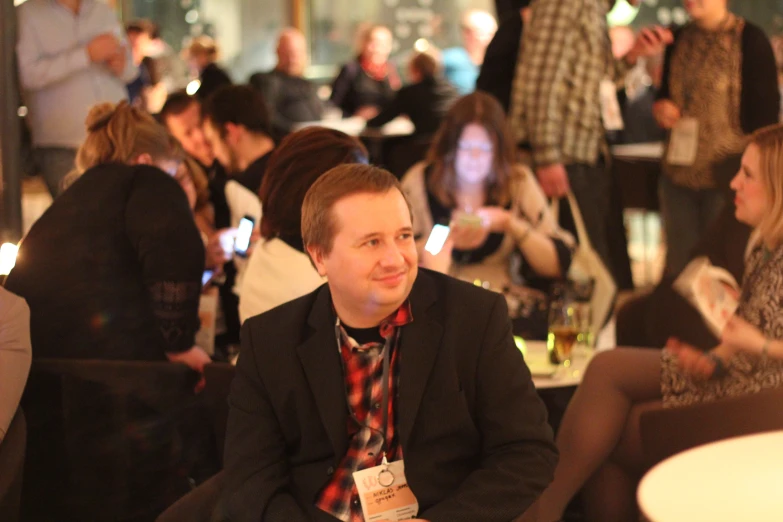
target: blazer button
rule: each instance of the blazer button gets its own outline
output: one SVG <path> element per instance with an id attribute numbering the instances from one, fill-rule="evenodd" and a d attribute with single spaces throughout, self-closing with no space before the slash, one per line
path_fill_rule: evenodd
<path id="1" fill-rule="evenodd" d="M 329 476 L 333 475 L 334 471 L 334 467 L 330 466 L 327 470 L 327 475 Z"/>
<path id="2" fill-rule="evenodd" d="M 381 404 L 376 402 L 373 406 L 374 409 L 376 410 L 380 410 L 381 408 Z"/>

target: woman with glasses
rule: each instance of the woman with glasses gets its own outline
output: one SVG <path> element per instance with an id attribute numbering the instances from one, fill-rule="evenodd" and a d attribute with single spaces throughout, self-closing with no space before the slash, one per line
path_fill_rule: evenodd
<path id="1" fill-rule="evenodd" d="M 422 264 L 471 281 L 480 280 L 491 288 L 500 291 L 512 282 L 534 287 L 559 278 L 567 272 L 571 259 L 573 240 L 569 234 L 560 229 L 534 176 L 516 160 L 511 134 L 507 127 L 503 110 L 496 98 L 481 92 L 476 92 L 457 101 L 447 114 L 424 161 L 415 165 L 403 178 L 402 184 L 412 206 L 414 230 L 419 245 L 422 250 L 435 223 L 450 226 L 450 235 L 443 252 L 436 259 L 429 255 L 422 255 Z"/>

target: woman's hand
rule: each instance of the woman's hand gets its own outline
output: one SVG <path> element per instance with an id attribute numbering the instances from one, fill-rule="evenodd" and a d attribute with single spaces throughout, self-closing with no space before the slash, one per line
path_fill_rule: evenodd
<path id="1" fill-rule="evenodd" d="M 664 129 L 670 129 L 681 119 L 681 110 L 670 100 L 664 99 L 656 102 L 653 106 L 653 116 L 660 127 Z"/>
<path id="2" fill-rule="evenodd" d="M 366 105 L 359 108 L 354 114 L 354 116 L 367 120 L 373 119 L 374 117 L 378 115 L 380 111 L 378 107 L 374 106 Z"/>
<path id="3" fill-rule="evenodd" d="M 727 322 L 722 333 L 722 344 L 736 351 L 743 351 L 760 355 L 767 340 L 760 330 L 746 321 L 735 315 Z"/>
<path id="4" fill-rule="evenodd" d="M 201 392 L 205 385 L 205 380 L 203 374 L 204 366 L 212 362 L 209 355 L 201 348 L 194 345 L 191 349 L 184 352 L 174 353 L 166 353 L 166 356 L 170 362 L 187 365 L 187 366 L 201 374 L 201 378 L 194 388 L 195 393 Z"/>
<path id="5" fill-rule="evenodd" d="M 457 222 L 452 222 L 450 226 L 450 238 L 453 243 L 453 248 L 466 251 L 475 250 L 485 243 L 490 231 L 488 226 L 484 225 L 462 225 Z"/>
<path id="6" fill-rule="evenodd" d="M 717 364 L 708 354 L 694 347 L 675 338 L 670 338 L 667 342 L 665 349 L 671 352 L 677 357 L 679 368 L 686 374 L 698 380 L 706 380 L 712 378 L 716 370 Z"/>
<path id="7" fill-rule="evenodd" d="M 499 207 L 494 206 L 490 207 L 483 207 L 476 212 L 481 217 L 491 233 L 505 233 L 508 229 L 511 218 L 511 212 Z"/>
<path id="8" fill-rule="evenodd" d="M 206 259 L 205 266 L 208 268 L 218 268 L 222 267 L 224 263 L 232 259 L 234 243 L 237 232 L 237 228 L 226 228 L 214 232 L 210 237 L 206 246 Z"/>

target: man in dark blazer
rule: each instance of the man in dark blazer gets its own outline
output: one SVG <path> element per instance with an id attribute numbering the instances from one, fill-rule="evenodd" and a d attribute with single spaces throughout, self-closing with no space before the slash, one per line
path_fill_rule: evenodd
<path id="1" fill-rule="evenodd" d="M 416 136 L 431 136 L 435 134 L 450 108 L 459 97 L 459 93 L 442 75 L 442 67 L 438 61 L 431 53 L 421 52 L 415 54 L 410 60 L 408 66 L 408 75 L 411 83 L 401 88 L 390 103 L 383 108 L 379 114 L 367 122 L 368 128 L 379 128 L 399 116 L 404 115 L 408 117 L 414 125 Z"/>
<path id="2" fill-rule="evenodd" d="M 320 522 L 363 519 L 352 472 L 381 465 L 381 451 L 392 461 L 404 460 L 404 478 L 418 503 L 418 520 L 458 522 L 508 522 L 525 511 L 551 481 L 558 456 L 545 410 L 534 389 L 528 369 L 514 343 L 504 297 L 419 267 L 412 231 L 410 209 L 395 177 L 380 168 L 360 164 L 339 166 L 325 173 L 308 191 L 302 209 L 303 242 L 316 268 L 329 282 L 312 293 L 244 322 L 242 345 L 231 393 L 225 456 L 226 482 L 218 519 L 238 521 Z M 359 358 L 378 370 L 358 379 L 363 367 L 354 364 Z M 388 422 L 383 425 L 380 387 L 388 407 Z"/>

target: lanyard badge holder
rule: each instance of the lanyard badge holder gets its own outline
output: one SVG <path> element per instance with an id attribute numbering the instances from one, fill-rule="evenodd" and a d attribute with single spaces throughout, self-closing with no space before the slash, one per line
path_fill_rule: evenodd
<path id="1" fill-rule="evenodd" d="M 365 522 L 385 521 L 394 522 L 415 518 L 418 513 L 418 501 L 408 485 L 404 469 L 404 461 L 387 462 L 387 439 L 388 425 L 390 361 L 393 335 L 386 339 L 383 350 L 382 419 L 382 460 L 381 465 L 354 472 L 353 477 L 361 504 Z M 346 402 L 350 415 L 358 425 L 373 429 L 358 421 L 352 410 L 346 394 Z M 335 328 L 338 349 L 341 350 L 341 341 L 340 324 L 338 319 Z M 394 336 L 395 340 L 399 340 L 399 329 Z"/>

